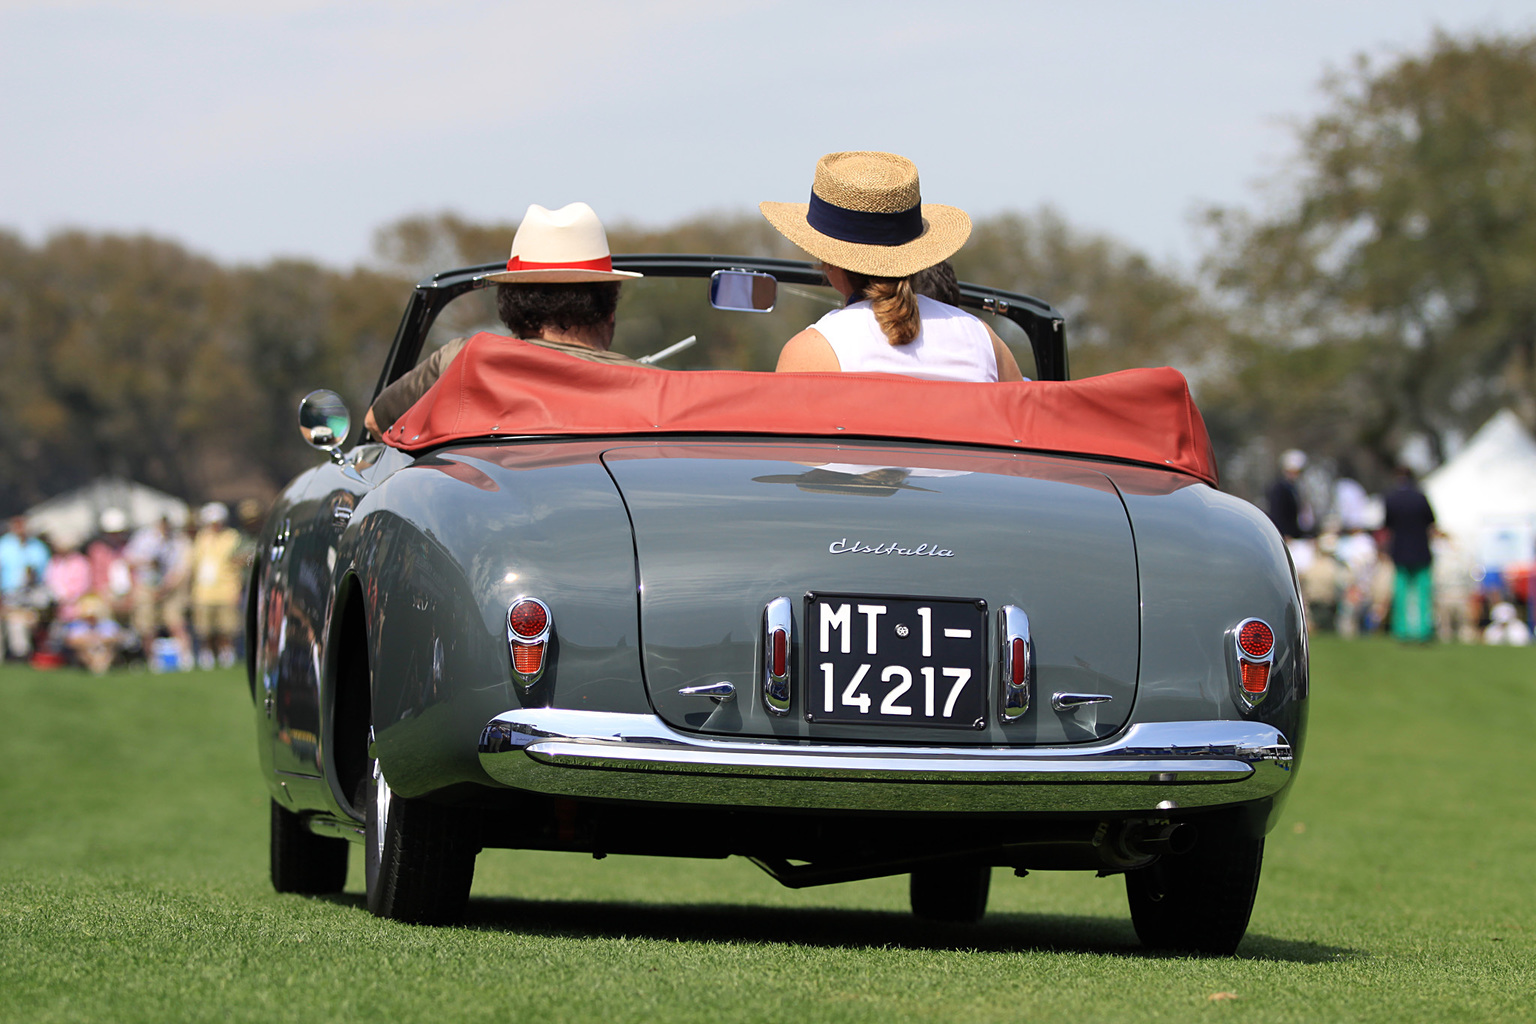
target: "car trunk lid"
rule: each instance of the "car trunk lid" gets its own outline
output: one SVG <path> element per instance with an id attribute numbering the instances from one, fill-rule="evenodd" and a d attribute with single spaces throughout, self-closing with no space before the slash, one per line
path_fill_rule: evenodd
<path id="1" fill-rule="evenodd" d="M 1134 547 L 1126 513 L 1114 486 L 1090 464 L 1069 459 L 945 447 L 742 441 L 738 443 L 655 443 L 608 449 L 602 458 L 624 497 L 633 527 L 639 572 L 643 663 L 648 695 L 658 714 L 675 727 L 722 734 L 886 743 L 1023 744 L 1090 741 L 1118 730 L 1131 710 L 1137 669 L 1139 608 Z M 980 692 L 979 715 L 945 721 L 938 712 L 951 689 L 941 680 L 932 718 L 917 726 L 877 711 L 897 681 L 823 691 L 820 673 L 857 669 L 856 664 L 821 654 L 823 622 L 831 617 L 830 650 L 851 631 L 875 627 L 885 643 L 917 643 L 923 627 L 954 633 L 982 633 L 960 657 L 977 659 L 978 691 L 967 691 L 956 708 Z M 1005 725 L 999 720 L 1000 610 L 1006 605 L 1027 613 L 1035 649 L 1032 703 L 1025 715 Z M 777 598 L 787 599 L 792 637 L 784 656 L 793 682 L 787 714 L 773 714 L 761 696 L 772 647 L 765 629 L 765 608 Z M 921 669 L 910 665 L 911 694 L 890 704 L 923 712 Z M 1051 706 L 1055 693 L 1103 699 L 1059 711 Z M 696 689 L 731 682 L 736 697 L 722 702 Z M 870 696 L 870 713 L 848 708 L 851 700 Z"/>

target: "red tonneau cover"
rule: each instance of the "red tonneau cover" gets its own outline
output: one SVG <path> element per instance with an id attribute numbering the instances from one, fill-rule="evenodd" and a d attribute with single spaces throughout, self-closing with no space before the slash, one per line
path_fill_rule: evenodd
<path id="1" fill-rule="evenodd" d="M 436 384 L 386 432 L 385 443 L 411 452 L 460 440 L 493 436 L 719 434 L 881 438 L 964 443 L 1057 453 L 1097 455 L 1161 466 L 1216 484 L 1216 468 L 1206 428 L 1182 375 L 1172 368 L 1134 369 L 1076 381 L 1001 384 L 936 382 L 883 374 L 779 374 L 730 371 L 673 372 L 587 361 L 502 336 L 482 332 L 472 337 Z"/>

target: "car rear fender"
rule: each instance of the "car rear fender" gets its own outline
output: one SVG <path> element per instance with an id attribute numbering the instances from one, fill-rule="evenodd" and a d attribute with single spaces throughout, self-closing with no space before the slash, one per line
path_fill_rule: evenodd
<path id="1" fill-rule="evenodd" d="M 429 454 L 391 476 L 361 503 L 348 532 L 347 559 L 356 569 L 366 604 L 373 686 L 371 706 L 378 755 L 393 788 L 407 798 L 460 782 L 487 782 L 475 746 L 485 720 L 512 707 L 595 707 L 636 713 L 649 711 L 640 666 L 634 553 L 628 519 L 613 483 L 592 451 L 578 445 L 502 445 L 472 446 Z M 550 608 L 553 627 L 545 673 L 529 688 L 513 683 L 507 637 L 507 608 L 520 597 L 536 597 Z"/>
<path id="2" fill-rule="evenodd" d="M 1250 503 L 1202 484 L 1151 471 L 1123 469 L 1112 474 L 1123 495 L 1135 535 L 1142 606 L 1141 665 L 1134 721 L 1240 720 L 1270 724 L 1285 734 L 1299 760 L 1302 747 L 1308 691 L 1307 642 L 1304 615 L 1286 546 L 1266 516 Z M 1240 697 L 1235 677 L 1232 630 L 1247 617 L 1263 619 L 1275 632 L 1275 653 L 1268 691 L 1252 708 Z M 1161 476 L 1178 484 L 1172 488 L 1158 481 Z"/>

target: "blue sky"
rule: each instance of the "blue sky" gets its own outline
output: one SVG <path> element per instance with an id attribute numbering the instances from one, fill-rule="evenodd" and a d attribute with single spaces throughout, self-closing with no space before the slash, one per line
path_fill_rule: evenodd
<path id="1" fill-rule="evenodd" d="M 1189 215 L 1204 203 L 1259 207 L 1265 181 L 1284 180 L 1296 126 L 1321 107 L 1320 77 L 1364 51 L 1379 60 L 1425 47 L 1437 26 L 1452 32 L 1536 32 L 1536 3 L 1495 0 L 1351 0 L 1016 3 L 811 3 L 798 0 L 421 4 L 375 0 L 265 0 L 261 4 L 169 0 L 116 4 L 0 0 L 0 225 L 35 241 L 59 227 L 157 232 L 227 261 L 302 255 L 343 267 L 368 258 L 373 230 L 399 216 L 450 209 L 475 219 L 516 220 L 528 203 L 590 202 L 606 220 L 660 225 L 700 212 L 754 209 L 758 199 L 804 200 L 817 156 L 836 149 L 887 149 L 912 157 L 922 172 L 924 197 L 982 215 L 1051 203 L 1080 227 L 1111 233 L 1163 261 L 1189 264 L 1199 251 Z"/>

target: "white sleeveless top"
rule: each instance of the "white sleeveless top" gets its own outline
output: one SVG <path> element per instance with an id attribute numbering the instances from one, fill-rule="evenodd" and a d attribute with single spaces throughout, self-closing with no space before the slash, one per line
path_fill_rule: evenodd
<path id="1" fill-rule="evenodd" d="M 868 299 L 828 313 L 812 326 L 828 340 L 844 372 L 887 372 L 935 380 L 958 381 L 998 381 L 998 370 L 991 336 L 981 320 L 958 308 L 921 295 L 917 296 L 921 325 L 917 338 L 904 345 L 892 346 L 881 330 Z"/>

